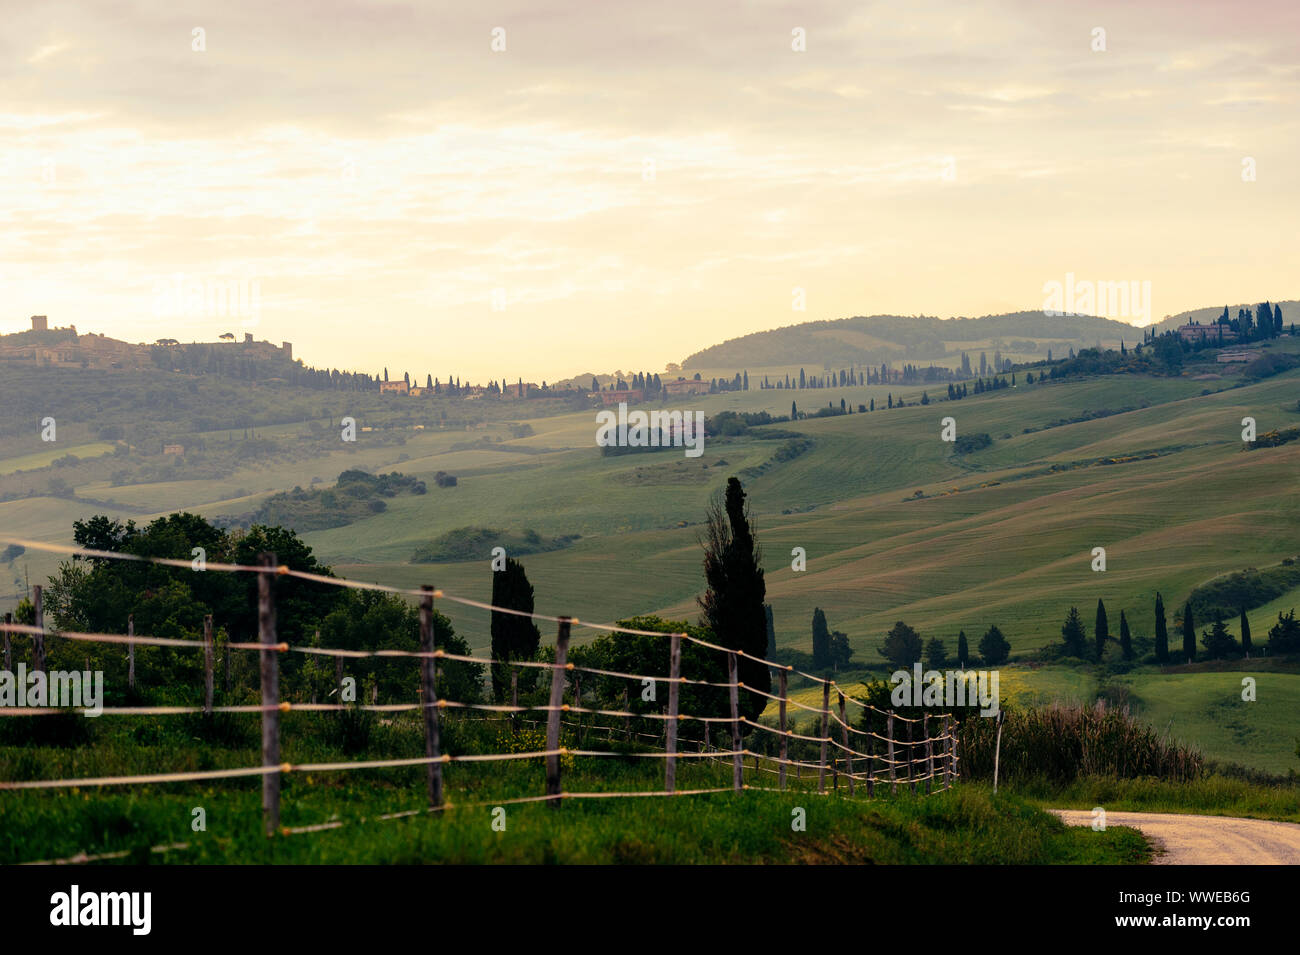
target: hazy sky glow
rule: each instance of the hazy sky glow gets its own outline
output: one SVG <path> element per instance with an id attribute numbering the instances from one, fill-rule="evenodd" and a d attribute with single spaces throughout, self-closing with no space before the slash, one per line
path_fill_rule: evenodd
<path id="1" fill-rule="evenodd" d="M 309 364 L 444 377 L 553 379 L 587 371 L 653 369 L 728 337 L 795 322 L 876 313 L 971 315 L 1042 307 L 1043 284 L 1072 272 L 1081 279 L 1151 281 L 1154 317 L 1221 302 L 1300 298 L 1295 284 L 1300 5 L 1288 2 L 907 3 L 391 3 L 333 0 L 3 4 L 6 28 L 0 36 L 0 332 L 23 329 L 30 313 L 129 340 L 212 340 L 225 331 L 290 342 Z M 156 315 L 156 288 L 179 274 L 203 283 L 258 282 L 260 316 Z M 792 287 L 806 288 L 807 312 L 791 311 Z M 793 28 L 807 30 L 807 52 L 791 51 Z M 492 28 L 506 29 L 506 51 L 491 51 Z M 1106 29 L 1106 52 L 1091 50 L 1093 27 Z M 1255 159 L 1258 181 L 1242 182 L 1243 158 Z M 192 28 L 205 29 L 206 52 L 192 51 Z M 493 310 L 493 289 L 504 290 L 505 310 Z"/>

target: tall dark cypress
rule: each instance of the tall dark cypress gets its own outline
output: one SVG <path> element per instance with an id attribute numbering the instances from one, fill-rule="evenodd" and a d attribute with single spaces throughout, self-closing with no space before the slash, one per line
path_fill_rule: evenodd
<path id="1" fill-rule="evenodd" d="M 1183 654 L 1187 662 L 1194 662 L 1196 653 L 1196 647 L 1195 630 L 1192 610 L 1189 602 L 1184 605 L 1182 625 L 1183 633 Z"/>
<path id="2" fill-rule="evenodd" d="M 1168 637 L 1166 616 L 1162 598 L 1158 592 L 1155 599 L 1155 652 L 1156 660 L 1161 663 L 1167 662 L 1169 658 Z"/>
<path id="3" fill-rule="evenodd" d="M 1120 641 L 1122 656 L 1125 661 L 1131 661 L 1133 658 L 1133 651 L 1128 623 L 1127 622 L 1125 612 L 1121 609 L 1120 626 Z"/>
<path id="4" fill-rule="evenodd" d="M 754 537 L 743 487 L 737 478 L 730 477 L 724 494 L 715 495 L 708 512 L 704 564 L 704 570 L 708 588 L 698 602 L 702 610 L 702 623 L 712 630 L 716 643 L 742 651 L 747 655 L 739 660 L 739 679 L 749 688 L 769 694 L 772 674 L 763 660 L 766 651 L 765 584 L 761 561 L 761 550 Z M 766 699 L 756 693 L 741 692 L 741 712 L 755 720 L 766 706 Z"/>
<path id="5" fill-rule="evenodd" d="M 491 616 L 491 641 L 492 657 L 499 661 L 531 660 L 536 656 L 540 643 L 540 631 L 530 617 L 492 611 Z M 527 578 L 522 564 L 512 558 L 507 558 L 504 570 L 493 572 L 492 605 L 530 613 L 534 611 L 534 589 Z M 508 665 L 493 664 L 492 669 L 493 696 L 500 702 L 510 684 L 510 669 Z M 537 668 L 520 668 L 520 686 L 527 686 L 536 682 Z"/>
<path id="6" fill-rule="evenodd" d="M 1251 638 L 1249 624 L 1244 606 L 1240 610 L 1240 620 L 1241 642 L 1242 648 L 1248 658 L 1252 648 Z"/>
<path id="7" fill-rule="evenodd" d="M 957 646 L 957 652 L 959 667 L 965 669 L 969 659 L 969 651 L 967 638 L 964 631 L 959 631 Z"/>
<path id="8" fill-rule="evenodd" d="M 1102 659 L 1109 637 L 1108 620 L 1104 604 L 1099 598 L 1097 607 L 1094 634 L 1096 649 L 1096 654 L 1098 661 Z"/>
<path id="9" fill-rule="evenodd" d="M 830 633 L 824 613 L 820 608 L 815 608 L 812 620 L 812 644 L 813 666 L 818 669 L 823 669 L 831 666 L 830 642 Z"/>

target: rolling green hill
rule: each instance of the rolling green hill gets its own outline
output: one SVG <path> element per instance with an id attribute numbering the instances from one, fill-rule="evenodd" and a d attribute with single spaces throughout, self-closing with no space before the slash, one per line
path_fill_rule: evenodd
<path id="1" fill-rule="evenodd" d="M 961 351 L 997 350 L 1020 361 L 1045 357 L 1048 349 L 1054 347 L 1059 357 L 1069 347 L 1091 347 L 1099 341 L 1106 345 L 1138 341 L 1142 333 L 1130 324 L 1093 316 L 1047 316 L 1039 311 L 970 318 L 939 319 L 934 317 L 881 315 L 801 323 L 728 340 L 688 356 L 681 365 L 689 371 L 724 368 L 753 368 L 805 363 L 820 370 L 825 362 L 831 368 L 896 361 L 948 364 L 947 359 Z"/>
<path id="2" fill-rule="evenodd" d="M 991 623 L 1000 626 L 1018 658 L 1057 640 L 1068 607 L 1077 605 L 1089 623 L 1098 598 L 1105 600 L 1115 629 L 1121 608 L 1140 643 L 1152 635 L 1154 594 L 1160 591 L 1172 616 L 1197 585 L 1244 568 L 1270 566 L 1298 554 L 1300 442 L 1246 452 L 1241 441 L 1241 418 L 1254 416 L 1261 432 L 1300 425 L 1300 369 L 1256 381 L 1238 378 L 1206 353 L 1192 358 L 1180 377 L 1121 375 L 1027 384 L 1022 370 L 1015 386 L 949 403 L 936 389 L 921 406 L 922 387 L 865 386 L 811 391 L 757 390 L 691 397 L 673 405 L 714 415 L 725 410 L 789 414 L 792 399 L 804 411 L 876 403 L 877 411 L 798 420 L 706 442 L 703 456 L 689 459 L 678 449 L 605 458 L 595 445 L 595 410 L 563 402 L 430 402 L 373 396 L 328 396 L 258 385 L 232 400 L 232 412 L 255 416 L 246 440 L 241 425 L 198 433 L 207 451 L 166 461 L 129 438 L 96 443 L 99 432 L 119 422 L 102 403 L 81 421 L 70 402 L 61 410 L 60 439 L 81 460 L 58 467 L 31 434 L 0 449 L 0 535 L 70 544 L 72 520 L 100 513 L 139 521 L 182 508 L 216 518 L 252 513 L 275 493 L 296 487 L 328 487 L 343 469 L 401 473 L 428 483 L 428 494 L 393 496 L 382 513 L 364 514 L 345 526 L 303 530 L 303 537 L 338 574 L 405 586 L 432 583 L 448 592 L 486 601 L 491 595 L 490 553 L 454 563 L 411 563 L 412 555 L 464 527 L 490 528 L 516 541 L 528 531 L 571 544 L 524 557 L 541 612 L 606 622 L 644 612 L 694 620 L 702 587 L 700 526 L 710 495 L 735 473 L 745 481 L 764 554 L 779 646 L 808 651 L 813 608 L 822 607 L 832 628 L 846 632 L 860 662 L 879 666 L 882 635 L 899 618 L 953 648 L 959 629 L 974 643 Z M 1276 772 L 1289 764 L 1285 716 L 1263 736 L 1233 732 L 1231 714 L 1193 718 L 1196 702 L 1227 692 L 1205 674 L 1195 681 L 1150 674 L 1133 678 L 1133 693 L 1153 722 L 1173 724 L 1213 755 L 1234 753 Z M 0 602 L 6 609 L 57 565 L 57 557 L 30 551 L 0 567 Z M 1045 697 L 1093 693 L 1095 686 L 1050 669 L 1026 671 L 1027 684 Z M 476 649 L 489 644 L 488 614 L 448 603 L 457 630 Z M 1248 612 L 1257 644 L 1280 612 L 1300 604 L 1300 589 Z M 958 436 L 989 435 L 989 445 L 964 455 L 941 439 L 942 418 L 952 416 Z M 164 436 L 167 411 L 126 400 L 122 413 L 145 415 L 140 432 Z M 180 407 L 193 416 L 218 414 L 202 380 Z M 368 428 L 352 445 L 338 440 L 337 415 L 352 410 Z M 1270 694 L 1300 700 L 1300 674 L 1276 672 Z M 784 461 L 777 454 L 791 432 L 810 445 Z M 1300 341 L 1285 336 L 1267 349 L 1300 354 Z M 807 552 L 807 570 L 791 570 L 791 551 Z M 457 475 L 455 487 L 435 487 L 438 470 Z M 1106 549 L 1106 571 L 1091 568 L 1095 547 Z M 59 497 L 44 492 L 55 476 L 66 485 Z M 906 398 L 907 407 L 879 411 L 889 398 Z M 124 483 L 112 476 L 121 467 L 136 468 Z M 251 441 L 267 442 L 262 453 L 247 454 Z M 514 437 L 524 419 L 533 433 Z"/>

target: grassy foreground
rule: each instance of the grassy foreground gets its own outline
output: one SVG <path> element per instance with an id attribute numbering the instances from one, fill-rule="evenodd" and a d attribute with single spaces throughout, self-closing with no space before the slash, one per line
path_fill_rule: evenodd
<path id="1" fill-rule="evenodd" d="M 563 864 L 1120 864 L 1149 862 L 1150 851 L 1144 839 L 1133 829 L 1112 828 L 1103 833 L 1070 828 L 1023 800 L 974 787 L 931 796 L 866 799 L 755 791 L 644 799 L 567 800 L 558 812 L 543 804 L 505 806 L 505 831 L 494 831 L 491 806 L 454 808 L 441 814 L 386 821 L 354 821 L 339 829 L 268 839 L 260 835 L 258 794 L 249 790 L 224 803 L 220 820 L 211 819 L 208 833 L 190 833 L 185 825 L 193 798 L 73 793 L 23 807 L 11 818 L 2 856 L 5 862 L 49 858 L 40 851 L 67 844 L 70 836 L 134 849 L 120 862 L 164 864 L 227 863 L 392 864 L 450 863 Z M 350 819 L 377 803 L 362 788 L 327 800 Z M 329 811 L 320 797 L 303 794 L 286 820 Z M 155 839 L 187 841 L 189 849 L 150 854 L 146 844 Z M 795 808 L 806 809 L 806 831 L 791 831 Z M 51 829 L 57 818 L 73 832 Z M 170 817 L 175 825 L 159 826 L 156 821 Z"/>
<path id="2" fill-rule="evenodd" d="M 1138 832 L 1116 828 L 1104 834 L 1069 829 L 1025 799 L 974 784 L 927 796 L 878 787 L 875 800 L 848 796 L 846 779 L 819 796 L 814 773 L 791 774 L 787 792 L 776 792 L 777 777 L 746 760 L 743 793 L 731 792 L 731 763 L 694 757 L 679 760 L 679 790 L 728 789 L 696 795 L 566 799 L 558 811 L 543 803 L 508 803 L 544 794 L 545 761 L 529 757 L 501 762 L 453 763 L 443 769 L 448 810 L 388 820 L 377 817 L 427 807 L 425 771 L 421 766 L 290 772 L 282 777 L 281 825 L 293 828 L 341 823 L 339 827 L 267 839 L 263 832 L 260 777 L 137 786 L 0 791 L 0 864 L 122 853 L 112 861 L 161 864 L 228 863 L 563 863 L 780 864 L 853 863 L 1121 864 L 1147 862 L 1150 850 Z M 125 716 L 93 720 L 44 716 L 0 724 L 0 780 L 85 778 L 254 766 L 260 762 L 255 717 L 157 719 Z M 423 756 L 422 731 L 412 718 L 376 721 L 362 743 L 341 733 L 351 722 L 309 713 L 290 713 L 282 721 L 283 759 L 299 765 Z M 607 755 L 563 758 L 562 783 L 566 793 L 660 793 L 664 787 L 663 762 L 635 746 L 587 740 Z M 515 738 L 500 721 L 447 719 L 443 727 L 444 752 L 535 752 L 545 747 L 541 729 L 522 728 Z M 188 843 L 184 850 L 154 853 L 151 847 Z M 577 741 L 566 728 L 560 745 L 573 748 Z M 804 829 L 793 829 L 797 809 L 804 810 Z M 201 816 L 206 827 L 196 833 L 192 822 Z"/>

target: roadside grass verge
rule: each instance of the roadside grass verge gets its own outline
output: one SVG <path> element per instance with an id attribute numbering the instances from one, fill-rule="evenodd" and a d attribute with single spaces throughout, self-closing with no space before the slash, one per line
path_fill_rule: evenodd
<path id="1" fill-rule="evenodd" d="M 1300 785 L 1268 785 L 1216 775 L 1193 781 L 1178 783 L 1149 778 L 1123 779 L 1096 777 L 1081 777 L 1067 784 L 1054 784 L 1042 778 L 1020 781 L 1007 788 L 1017 796 L 1037 806 L 1055 808 L 1088 809 L 1101 806 L 1108 810 L 1122 810 L 1234 816 L 1300 823 Z"/>
<path id="2" fill-rule="evenodd" d="M 259 777 L 139 786 L 0 791 L 0 864 L 126 853 L 115 861 L 139 864 L 250 863 L 483 863 L 814 864 L 818 863 L 959 864 L 1135 863 L 1149 859 L 1146 843 L 1134 830 L 1112 829 L 1103 839 L 1068 828 L 1017 794 L 994 795 L 981 783 L 927 796 L 878 786 L 875 800 L 848 797 L 845 779 L 825 795 L 817 795 L 815 774 L 791 775 L 787 792 L 775 792 L 776 776 L 745 765 L 746 792 L 633 798 L 565 799 L 558 811 L 543 803 L 500 804 L 544 793 L 544 759 L 533 757 L 492 763 L 453 763 L 443 767 L 448 810 L 382 821 L 380 815 L 426 808 L 425 767 L 367 768 L 348 771 L 292 771 L 282 777 L 282 826 L 296 827 L 341 823 L 337 828 L 268 839 L 264 834 Z M 125 716 L 95 721 L 92 741 L 53 745 L 37 737 L 0 746 L 0 779 L 67 779 L 258 765 L 255 718 L 240 716 L 206 726 L 198 718 L 162 721 Z M 284 758 L 295 764 L 420 756 L 423 751 L 422 731 L 414 719 L 381 724 L 357 747 L 319 714 L 290 713 L 283 718 Z M 661 792 L 664 762 L 626 743 L 587 741 L 588 748 L 609 748 L 609 756 L 562 758 L 563 787 L 566 792 Z M 534 751 L 540 747 L 528 730 L 512 741 L 507 727 L 489 722 L 448 720 L 444 728 L 445 752 Z M 678 789 L 731 789 L 731 762 L 683 757 L 678 766 Z M 153 854 L 150 847 L 187 842 L 185 850 Z M 505 831 L 492 827 L 498 805 L 504 810 Z M 800 809 L 805 813 L 802 832 L 792 827 Z M 560 745 L 575 746 L 566 729 Z M 33 733 L 37 723 L 14 726 Z M 193 831 L 200 814 L 207 828 Z"/>
<path id="3" fill-rule="evenodd" d="M 300 786 L 285 795 L 285 825 L 307 825 L 338 818 L 347 823 L 339 829 L 267 839 L 262 833 L 259 793 L 249 786 L 227 793 L 61 793 L 53 797 L 0 800 L 7 821 L 0 860 L 11 862 L 129 850 L 121 862 L 140 864 L 425 864 L 1124 864 L 1149 862 L 1151 850 L 1137 831 L 1115 826 L 1100 834 L 1071 828 L 1017 796 L 993 795 L 983 787 L 961 788 L 929 797 L 879 796 L 873 801 L 804 792 L 744 792 L 672 797 L 566 800 L 559 811 L 540 803 L 504 806 L 504 832 L 494 829 L 492 804 L 454 807 L 463 790 L 451 791 L 452 808 L 440 814 L 385 821 L 372 819 L 380 812 L 421 807 L 421 789 L 412 786 L 401 796 L 361 784 L 327 790 Z M 200 804 L 207 808 L 207 832 L 190 832 L 191 810 Z M 150 844 L 190 843 L 186 850 L 151 854 Z M 806 813 L 806 831 L 793 831 L 791 823 L 800 808 Z M 591 779 L 578 779 L 574 788 L 590 788 Z"/>

